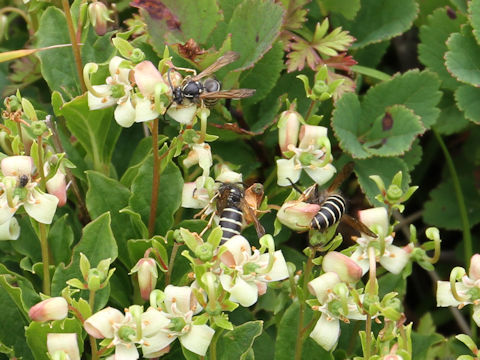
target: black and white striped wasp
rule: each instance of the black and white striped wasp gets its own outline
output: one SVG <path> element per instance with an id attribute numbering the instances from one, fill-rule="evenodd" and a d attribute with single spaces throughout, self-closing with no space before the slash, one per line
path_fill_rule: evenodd
<path id="1" fill-rule="evenodd" d="M 360 232 L 375 238 L 378 236 L 373 232 L 364 224 L 360 221 L 346 214 L 346 201 L 343 196 L 335 192 L 337 189 L 350 174 L 353 170 L 354 164 L 355 163 L 351 162 L 346 164 L 327 189 L 319 192 L 317 184 L 312 185 L 304 191 L 298 200 L 312 204 L 316 204 L 320 205 L 320 209 L 313 218 L 310 224 L 310 229 L 318 230 L 323 232 L 334 225 L 342 221 Z M 301 192 L 293 183 L 292 184 L 297 191 Z"/>
<path id="2" fill-rule="evenodd" d="M 208 107 L 213 107 L 221 98 L 230 99 L 237 99 L 249 97 L 255 93 L 255 89 L 241 89 L 221 90 L 221 85 L 219 81 L 214 78 L 209 76 L 223 67 L 233 62 L 239 58 L 238 52 L 229 51 L 222 56 L 200 73 L 185 77 L 180 86 L 174 88 L 170 76 L 170 68 L 168 74 L 168 78 L 169 84 L 172 90 L 173 100 L 169 107 L 174 103 L 178 105 L 182 105 L 185 99 L 194 102 L 203 104 Z M 206 79 L 202 81 L 205 77 Z"/>

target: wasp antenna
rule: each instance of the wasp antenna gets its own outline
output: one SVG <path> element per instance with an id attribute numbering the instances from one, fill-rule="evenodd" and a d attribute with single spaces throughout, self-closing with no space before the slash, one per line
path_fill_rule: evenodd
<path id="1" fill-rule="evenodd" d="M 289 178 L 287 176 L 287 179 L 291 184 L 294 189 L 298 192 L 302 194 L 303 192 L 297 185 L 293 183 L 293 181 Z"/>
<path id="2" fill-rule="evenodd" d="M 172 69 L 173 68 L 169 68 L 167 74 L 167 78 L 173 94 L 174 89 L 172 84 L 170 76 L 170 72 Z"/>

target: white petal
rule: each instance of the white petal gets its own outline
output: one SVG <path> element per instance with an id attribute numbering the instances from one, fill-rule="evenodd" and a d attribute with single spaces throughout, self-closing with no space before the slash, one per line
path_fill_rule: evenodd
<path id="1" fill-rule="evenodd" d="M 135 118 L 136 114 L 135 110 L 129 99 L 128 100 L 119 104 L 116 108 L 114 112 L 114 117 L 116 121 L 120 126 L 129 128 L 135 121 Z"/>
<path id="2" fill-rule="evenodd" d="M 207 190 L 203 188 L 202 189 L 198 189 L 195 182 L 191 182 L 189 183 L 184 183 L 182 194 L 182 207 L 189 208 L 200 209 L 205 207 L 209 203 Z M 206 201 L 202 195 L 206 195 L 207 199 Z"/>
<path id="3" fill-rule="evenodd" d="M 29 216 L 33 218 L 37 221 L 41 223 L 48 224 L 52 224 L 53 217 L 56 211 L 57 206 L 59 199 L 55 196 L 50 194 L 44 193 L 35 188 L 32 193 L 33 200 L 29 200 L 24 203 L 24 207 Z"/>
<path id="4" fill-rule="evenodd" d="M 308 125 L 302 125 L 299 136 L 300 139 L 299 148 L 303 149 L 307 149 L 311 144 L 315 150 L 319 148 L 318 141 L 320 138 L 327 136 L 327 128 L 322 126 Z"/>
<path id="5" fill-rule="evenodd" d="M 113 338 L 114 334 L 114 330 L 111 324 L 123 322 L 124 316 L 120 311 L 116 309 L 111 307 L 107 307 L 94 314 L 87 319 L 84 323 L 84 327 L 88 334 L 94 337 L 99 339 L 104 338 Z"/>
<path id="6" fill-rule="evenodd" d="M 18 208 L 21 204 L 16 205 L 14 208 L 10 208 L 7 200 L 5 192 L 0 198 L 0 224 L 3 224 L 10 221 L 10 220 L 13 216 Z"/>
<path id="7" fill-rule="evenodd" d="M 294 157 L 290 159 L 277 159 L 277 184 L 280 186 L 289 186 L 293 183 L 295 183 L 299 180 L 301 173 L 301 167 L 296 168 Z"/>
<path id="8" fill-rule="evenodd" d="M 154 335 L 161 330 L 167 328 L 170 323 L 170 321 L 163 312 L 157 310 L 157 309 L 151 307 L 142 314 L 142 332 L 143 336 L 148 337 Z"/>
<path id="9" fill-rule="evenodd" d="M 58 351 L 64 351 L 68 356 L 68 360 L 80 360 L 80 357 L 76 333 L 47 333 L 47 348 L 50 355 L 54 358 L 53 354 Z"/>
<path id="10" fill-rule="evenodd" d="M 190 331 L 184 335 L 179 338 L 181 345 L 190 351 L 195 353 L 201 356 L 205 356 L 215 331 L 207 325 L 192 325 Z"/>
<path id="11" fill-rule="evenodd" d="M 480 307 L 479 305 L 475 305 L 473 309 L 474 309 L 473 312 L 472 318 L 479 327 L 480 325 Z"/>
<path id="12" fill-rule="evenodd" d="M 197 106 L 194 104 L 192 104 L 186 107 L 173 107 L 173 106 L 168 110 L 167 114 L 171 117 L 176 121 L 182 124 L 191 124 L 195 116 L 196 110 L 197 112 Z"/>
<path id="13" fill-rule="evenodd" d="M 389 220 L 388 215 L 386 208 L 382 207 L 377 207 L 375 208 L 366 209 L 358 212 L 358 217 L 360 221 L 370 228 L 374 225 L 378 226 L 379 233 L 379 237 L 383 238 L 388 235 L 389 224 Z"/>
<path id="14" fill-rule="evenodd" d="M 165 298 L 164 302 L 168 312 L 175 315 L 184 314 L 188 312 L 194 308 L 196 304 L 195 298 L 192 291 L 191 287 L 185 286 L 180 287 L 178 286 L 168 285 L 165 289 Z M 176 309 L 176 312 L 172 311 L 172 307 Z"/>
<path id="15" fill-rule="evenodd" d="M 198 163 L 199 165 L 203 170 L 203 176 L 208 176 L 210 171 L 210 167 L 211 167 L 213 163 L 212 158 L 211 149 L 209 145 L 205 143 L 201 143 L 203 144 L 196 144 L 191 148 L 197 153 L 199 161 Z"/>
<path id="16" fill-rule="evenodd" d="M 151 101 L 145 98 L 141 98 L 137 97 L 136 99 L 135 114 L 135 122 L 143 122 L 152 120 L 158 117 L 159 113 L 155 111 L 154 106 L 151 102 Z"/>
<path id="17" fill-rule="evenodd" d="M 224 165 L 220 168 L 220 172 L 216 178 L 217 183 L 218 182 L 233 183 L 241 183 L 242 181 L 242 174 L 231 170 L 228 166 Z"/>
<path id="18" fill-rule="evenodd" d="M 223 245 L 229 250 L 221 255 L 221 261 L 228 266 L 235 265 L 233 266 L 243 264 L 246 259 L 251 256 L 251 247 L 248 241 L 243 236 L 239 235 L 235 235 L 224 243 Z"/>
<path id="19" fill-rule="evenodd" d="M 0 240 L 17 240 L 20 234 L 20 227 L 16 218 L 12 217 L 11 216 L 10 220 L 5 221 L 3 224 L 0 224 Z"/>
<path id="20" fill-rule="evenodd" d="M 340 333 L 340 327 L 339 320 L 335 318 L 330 318 L 330 320 L 326 314 L 322 314 L 315 327 L 311 333 L 310 332 L 310 337 L 318 344 L 327 351 L 332 350 L 335 346 L 338 340 Z"/>
<path id="21" fill-rule="evenodd" d="M 465 304 L 456 300 L 453 296 L 451 292 L 451 287 L 449 281 L 437 281 L 437 290 L 436 295 L 437 303 L 437 307 L 460 306 L 458 305 Z M 464 292 L 469 289 L 461 283 L 457 283 L 456 286 L 457 293 Z"/>
<path id="22" fill-rule="evenodd" d="M 143 61 L 135 66 L 134 70 L 134 74 L 135 82 L 140 90 L 143 96 L 149 96 L 154 94 L 155 88 L 158 83 L 165 83 L 164 79 L 158 70 L 152 62 L 148 61 Z"/>
<path id="23" fill-rule="evenodd" d="M 132 343 L 126 344 L 120 343 L 115 346 L 115 360 L 135 360 L 139 358 L 139 354 L 137 349 L 136 346 Z"/>
<path id="24" fill-rule="evenodd" d="M 142 347 L 143 357 L 149 358 L 158 357 L 156 354 L 166 347 L 178 337 L 168 332 L 159 331 L 152 336 L 143 338 L 144 342 L 143 341 Z"/>
<path id="25" fill-rule="evenodd" d="M 129 84 L 129 73 L 132 70 L 126 67 L 121 67 L 122 62 L 128 63 L 128 61 L 118 56 L 115 56 L 110 60 L 109 65 L 109 70 L 112 77 L 118 78 L 119 81 L 125 84 Z"/>
<path id="26" fill-rule="evenodd" d="M 341 282 L 339 277 L 336 273 L 332 272 L 327 272 L 310 281 L 308 284 L 308 289 L 311 294 L 316 296 L 320 303 L 323 304 L 327 299 L 328 294 L 335 285 Z"/>
<path id="27" fill-rule="evenodd" d="M 32 172 L 33 164 L 33 159 L 29 156 L 10 156 L 2 159 L 1 164 L 1 169 L 4 176 L 12 176 L 19 177 L 23 175 L 30 177 Z"/>
<path id="28" fill-rule="evenodd" d="M 113 106 L 117 100 L 111 96 L 110 85 L 96 85 L 92 87 L 97 93 L 105 95 L 101 97 L 97 97 L 89 92 L 87 97 L 89 109 L 94 110 L 107 108 Z"/>
<path id="29" fill-rule="evenodd" d="M 352 261 L 353 259 L 362 269 L 362 275 L 364 275 L 369 269 L 369 261 L 365 253 L 365 250 L 361 247 L 357 248 L 351 256 Z"/>
<path id="30" fill-rule="evenodd" d="M 304 167 L 305 172 L 319 185 L 322 185 L 329 181 L 333 176 L 336 172 L 336 168 L 331 164 L 328 164 L 323 167 L 319 168 L 315 167 L 314 168 L 308 167 Z"/>
<path id="31" fill-rule="evenodd" d="M 233 284 L 229 275 L 224 275 L 229 278 L 230 278 L 229 282 L 224 279 L 221 274 L 220 280 L 225 290 L 230 293 L 230 301 L 236 302 L 245 307 L 248 307 L 256 303 L 258 299 L 258 288 L 254 282 L 247 282 L 238 275 Z"/>
<path id="32" fill-rule="evenodd" d="M 380 264 L 388 271 L 394 274 L 399 274 L 407 264 L 409 260 L 410 254 L 403 249 L 394 245 L 387 245 L 385 249 L 385 254 L 380 259 Z"/>
<path id="33" fill-rule="evenodd" d="M 283 254 L 281 250 L 277 250 L 274 254 L 274 260 L 272 269 L 268 273 L 264 275 L 264 280 L 268 281 L 277 281 L 285 279 L 289 277 L 288 269 Z M 260 262 L 268 263 L 269 254 L 265 253 L 260 256 Z"/>

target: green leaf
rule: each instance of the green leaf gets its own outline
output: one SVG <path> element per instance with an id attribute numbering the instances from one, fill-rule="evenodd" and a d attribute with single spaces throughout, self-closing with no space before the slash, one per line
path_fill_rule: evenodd
<path id="1" fill-rule="evenodd" d="M 425 335 L 419 334 L 414 331 L 412 333 L 412 359 L 427 359 L 428 357 L 427 355 L 429 351 L 434 345 L 444 341 L 444 337 L 442 335 L 438 334 Z"/>
<path id="2" fill-rule="evenodd" d="M 451 33 L 460 31 L 460 27 L 465 21 L 465 17 L 459 13 L 455 19 L 448 16 L 446 8 L 439 8 L 434 11 L 432 15 L 428 16 L 426 25 L 421 26 L 419 35 L 421 43 L 418 46 L 419 59 L 427 68 L 437 73 L 442 83 L 442 87 L 450 89 L 456 89 L 459 84 L 457 80 L 451 76 L 446 67 L 444 58 L 448 48 L 446 42 Z"/>
<path id="3" fill-rule="evenodd" d="M 418 6 L 414 0 L 405 0 L 400 2 L 396 0 L 363 0 L 361 8 L 354 20 L 347 23 L 345 27 L 358 41 L 353 44 L 352 48 L 360 48 L 370 44 L 379 42 L 390 39 L 401 34 L 409 29 L 417 15 L 418 11 Z"/>
<path id="4" fill-rule="evenodd" d="M 357 175 L 362 190 L 366 195 L 370 203 L 376 206 L 381 206 L 382 204 L 373 198 L 379 193 L 378 187 L 375 184 L 369 177 L 371 175 L 378 175 L 381 177 L 385 184 L 390 184 L 393 178 L 398 171 L 403 171 L 402 185 L 402 189 L 406 191 L 409 181 L 410 183 L 410 177 L 406 163 L 402 160 L 398 158 L 380 158 L 376 157 L 362 160 L 355 160 L 355 172 Z"/>
<path id="5" fill-rule="evenodd" d="M 225 332 L 218 340 L 217 345 L 217 350 L 218 358 L 226 360 L 240 359 L 244 359 L 251 348 L 255 339 L 262 333 L 263 321 L 250 321 L 234 328 L 234 330 Z"/>
<path id="6" fill-rule="evenodd" d="M 37 55 L 40 60 L 42 74 L 52 91 L 59 91 L 65 99 L 70 99 L 81 93 L 81 89 L 79 85 L 79 80 L 75 64 L 72 48 L 67 47 L 65 48 L 58 48 L 40 52 Z M 40 18 L 38 30 L 36 34 L 36 47 L 45 47 L 53 45 L 70 43 L 69 33 L 66 20 L 63 12 L 56 7 L 47 7 Z"/>
<path id="7" fill-rule="evenodd" d="M 169 230 L 173 223 L 173 215 L 180 206 L 183 187 L 183 178 L 178 168 L 173 162 L 169 162 L 164 171 L 159 175 L 160 179 L 157 203 L 157 217 L 155 223 L 155 234 L 159 235 L 163 235 Z M 129 201 L 130 208 L 142 215 L 143 222 L 147 225 L 149 220 L 152 184 L 153 158 L 151 154 L 141 166 L 132 184 L 132 194 Z"/>
<path id="8" fill-rule="evenodd" d="M 37 303 L 41 300 L 39 296 L 31 283 L 27 278 L 23 277 L 16 273 L 9 270 L 2 264 L 0 264 L 0 274 L 7 275 L 6 280 L 8 280 L 8 284 L 11 284 L 11 290 L 15 292 L 20 290 L 21 299 L 17 299 L 17 306 L 23 311 L 23 315 L 28 319 L 27 312 L 29 308 Z M 10 285 L 7 286 L 7 283 L 2 281 L 2 286 L 6 291 L 10 291 Z M 12 300 L 15 296 L 12 294 Z"/>
<path id="9" fill-rule="evenodd" d="M 235 8 L 227 32 L 232 34 L 232 50 L 238 52 L 241 57 L 235 63 L 235 67 L 242 70 L 252 67 L 271 47 L 280 32 L 284 13 L 284 11 L 280 5 L 271 1 L 251 0 L 245 0 Z"/>
<path id="10" fill-rule="evenodd" d="M 408 167 L 409 171 L 413 171 L 414 168 L 420 163 L 422 159 L 423 151 L 422 147 L 421 147 L 419 139 L 417 138 L 412 145 L 411 149 L 402 156 L 401 159 L 405 162 Z"/>
<path id="11" fill-rule="evenodd" d="M 47 354 L 47 337 L 49 333 L 76 333 L 80 356 L 83 351 L 83 344 L 82 323 L 77 319 L 70 319 L 72 318 L 63 320 L 45 323 L 35 322 L 31 322 L 25 332 L 26 336 L 27 342 L 31 349 L 36 360 L 49 360 L 50 358 Z"/>
<path id="12" fill-rule="evenodd" d="M 453 33 L 448 39 L 447 43 L 448 51 L 445 56 L 447 69 L 457 80 L 475 86 L 480 86 L 480 47 L 472 33 L 472 28 L 466 25 L 462 28 L 460 33 Z"/>
<path id="13" fill-rule="evenodd" d="M 113 108 L 90 111 L 88 107 L 87 95 L 85 94 L 65 104 L 62 109 L 62 113 L 66 120 L 66 124 L 71 133 L 75 136 L 89 156 L 94 165 L 95 170 L 108 174 L 112 155 L 115 145 L 121 131 L 121 127 L 117 125 L 113 119 Z"/>
<path id="14" fill-rule="evenodd" d="M 66 264 L 69 260 L 71 256 L 71 250 L 70 248 L 74 240 L 74 236 L 71 224 L 67 223 L 68 214 L 66 214 L 54 222 L 48 234 L 48 241 L 53 257 L 54 264 L 57 265 L 62 262 Z"/>
<path id="15" fill-rule="evenodd" d="M 424 208 L 423 219 L 427 224 L 441 228 L 451 230 L 462 230 L 462 222 L 460 217 L 454 188 L 451 179 L 441 183 L 438 187 L 431 191 L 429 200 L 425 203 Z M 480 198 L 477 191 L 474 178 L 467 176 L 462 176 L 459 178 L 464 198 L 470 225 L 473 226 L 480 222 Z"/>
<path id="16" fill-rule="evenodd" d="M 79 242 L 74 248 L 71 262 L 65 267 L 62 263 L 57 267 L 52 280 L 52 296 L 58 296 L 66 285 L 66 281 L 73 278 L 83 279 L 79 267 L 80 253 L 85 254 L 89 260 L 92 267 L 96 267 L 100 261 L 105 259 L 110 258 L 112 263 L 116 259 L 118 252 L 117 246 L 111 228 L 111 218 L 109 213 L 105 213 L 86 225 L 83 229 L 82 236 Z M 96 298 L 95 309 L 101 308 L 107 303 L 109 289 L 108 288 L 101 290 L 96 293 Z M 83 297 L 88 299 L 88 295 L 83 293 Z"/>
<path id="17" fill-rule="evenodd" d="M 254 88 L 256 91 L 252 97 L 244 99 L 242 103 L 246 105 L 251 105 L 257 103 L 267 95 L 275 85 L 280 76 L 282 70 L 284 66 L 283 63 L 283 46 L 281 42 L 276 42 L 271 49 L 267 52 L 263 58 L 258 61 L 252 69 L 248 71 L 246 75 L 240 82 L 240 88 Z"/>
<path id="18" fill-rule="evenodd" d="M 88 189 L 86 196 L 86 203 L 90 216 L 94 219 L 109 211 L 111 216 L 113 233 L 116 241 L 119 253 L 119 258 L 128 268 L 132 265 L 129 261 L 126 244 L 129 239 L 137 237 L 138 235 L 133 226 L 129 214 L 119 212 L 128 205 L 128 201 L 131 195 L 130 191 L 118 181 L 107 177 L 100 173 L 92 171 L 87 171 Z"/>
<path id="19" fill-rule="evenodd" d="M 361 5 L 360 0 L 344 0 L 340 1 L 336 0 L 317 0 L 321 7 L 327 11 L 327 12 L 331 12 L 339 14 L 349 20 L 353 19 L 360 9 Z"/>
<path id="20" fill-rule="evenodd" d="M 439 106 L 442 110 L 442 111 L 436 123 L 435 128 L 439 133 L 446 135 L 450 135 L 462 131 L 469 123 L 468 119 L 466 119 L 465 114 L 461 111 L 459 109 L 460 106 L 456 104 L 453 94 L 449 91 L 445 91 Z M 462 85 L 457 89 L 456 94 L 460 88 L 464 87 L 473 88 L 468 85 Z M 476 101 L 472 98 L 472 102 Z M 471 104 L 467 104 L 467 108 L 468 106 Z"/>
<path id="21" fill-rule="evenodd" d="M 478 43 L 480 44 L 480 0 L 471 0 L 468 5 L 468 11 L 469 15 L 470 23 L 473 28 L 473 34 L 475 37 Z"/>
<path id="22" fill-rule="evenodd" d="M 455 92 L 455 100 L 457 104 L 458 108 L 464 112 L 466 118 L 476 124 L 480 124 L 480 88 L 467 85 L 463 85 L 458 88 Z"/>
<path id="23" fill-rule="evenodd" d="M 24 326 L 28 326 L 25 310 L 21 304 L 21 289 L 10 284 L 8 280 L 11 276 L 7 275 L 0 275 L 0 306 L 3 311 L 0 329 L 0 342 L 9 347 L 13 347 L 17 357 L 22 357 L 25 359 L 31 359 L 33 358 L 29 348 L 25 340 L 25 334 Z"/>

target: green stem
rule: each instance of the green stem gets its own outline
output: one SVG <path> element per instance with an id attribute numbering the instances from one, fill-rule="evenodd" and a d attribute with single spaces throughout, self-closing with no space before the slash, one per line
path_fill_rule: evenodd
<path id="1" fill-rule="evenodd" d="M 471 258 L 473 254 L 472 241 L 469 221 L 468 217 L 464 198 L 457 173 L 452 159 L 446 146 L 437 130 L 433 128 L 432 130 L 444 154 L 450 174 L 451 175 L 461 219 L 462 225 L 463 234 L 464 252 L 464 256 L 465 264 L 469 264 Z"/>
<path id="2" fill-rule="evenodd" d="M 306 306 L 305 299 L 299 299 L 300 303 L 299 318 L 297 335 L 295 347 L 295 355 L 294 360 L 300 360 L 302 356 L 303 345 L 303 341 L 304 325 L 303 327 Z M 315 255 L 315 251 L 312 251 L 307 261 L 305 268 L 303 280 L 303 289 L 305 294 L 310 276 L 313 266 L 313 259 Z"/>
<path id="3" fill-rule="evenodd" d="M 154 233 L 158 199 L 158 194 L 160 178 L 159 170 L 160 164 L 160 160 L 158 150 L 158 123 L 159 121 L 157 117 L 153 122 L 152 131 L 152 139 L 153 161 L 152 188 L 152 192 L 150 208 L 150 214 L 148 228 L 149 232 L 149 236 L 152 237 Z"/>
<path id="4" fill-rule="evenodd" d="M 96 340 L 93 336 L 89 336 L 89 340 L 92 354 L 91 359 L 92 360 L 98 360 L 99 356 L 98 357 L 98 352 Z M 94 313 L 95 293 L 96 292 L 91 290 L 89 294 L 89 305 L 92 312 L 93 313 Z"/>
<path id="5" fill-rule="evenodd" d="M 174 263 L 174 262 L 178 249 L 181 245 L 181 244 L 175 242 L 173 246 L 169 262 L 168 269 L 168 270 L 165 276 L 165 288 L 168 284 L 169 285 L 173 269 Z"/>
<path id="6" fill-rule="evenodd" d="M 40 186 L 42 190 L 45 190 L 46 186 L 46 182 L 44 170 L 43 155 L 43 147 L 42 136 L 38 136 L 37 139 L 38 148 L 37 146 L 38 163 L 39 167 L 38 170 L 40 178 Z"/>
<path id="7" fill-rule="evenodd" d="M 375 248 L 369 246 L 368 251 L 369 263 L 370 267 L 369 272 L 369 281 L 367 290 L 368 294 L 373 296 L 376 295 L 376 263 Z M 367 313 L 366 326 L 365 330 L 366 332 L 366 341 L 364 359 L 369 359 L 371 355 L 372 333 L 372 318 L 367 309 Z"/>
<path id="8" fill-rule="evenodd" d="M 46 295 L 50 295 L 50 284 L 49 261 L 49 252 L 48 241 L 47 236 L 46 225 L 42 223 L 38 223 L 39 227 L 39 233 L 41 249 L 42 258 L 43 272 L 43 293 Z"/>
<path id="9" fill-rule="evenodd" d="M 23 11 L 17 8 L 9 6 L 7 6 L 0 9 L 0 15 L 1 15 L 8 12 L 12 12 L 16 13 L 22 17 L 25 21 L 26 22 L 29 33 L 29 34 L 33 36 L 35 32 L 35 30 L 31 21 L 28 15 Z"/>
<path id="10" fill-rule="evenodd" d="M 316 102 L 312 100 L 311 101 L 309 107 L 307 111 L 307 113 L 305 117 L 305 122 L 309 123 L 308 122 L 308 120 L 310 117 Z"/>
<path id="11" fill-rule="evenodd" d="M 82 93 L 87 91 L 84 80 L 83 75 L 83 67 L 80 50 L 80 47 L 76 37 L 74 24 L 72 19 L 71 14 L 70 8 L 68 0 L 62 0 L 62 5 L 65 15 L 70 39 L 72 46 L 75 62 L 76 67 L 80 82 Z"/>
<path id="12" fill-rule="evenodd" d="M 22 128 L 20 122 L 16 122 L 17 130 L 20 140 L 23 146 L 23 149 L 26 153 L 26 149 L 27 149 L 25 145 L 22 132 Z M 28 153 L 27 155 L 29 155 Z"/>
<path id="13" fill-rule="evenodd" d="M 216 345 L 217 341 L 222 333 L 223 333 L 223 329 L 221 328 L 217 329 L 216 329 L 215 333 L 209 348 L 209 359 L 212 360 L 216 360 L 217 356 L 216 349 Z"/>

